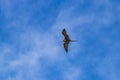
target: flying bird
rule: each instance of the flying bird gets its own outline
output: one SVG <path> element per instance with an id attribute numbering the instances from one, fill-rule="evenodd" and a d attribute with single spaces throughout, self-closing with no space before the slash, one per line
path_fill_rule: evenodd
<path id="1" fill-rule="evenodd" d="M 63 39 L 64 44 L 63 45 L 66 52 L 68 52 L 68 46 L 70 42 L 75 42 L 77 40 L 71 40 L 68 35 L 65 28 L 62 30 L 63 37 L 64 35 L 64 41 Z"/>

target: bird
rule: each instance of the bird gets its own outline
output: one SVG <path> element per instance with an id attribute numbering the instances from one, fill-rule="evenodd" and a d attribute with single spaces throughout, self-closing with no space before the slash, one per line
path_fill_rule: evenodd
<path id="1" fill-rule="evenodd" d="M 67 54 L 68 50 L 68 46 L 70 42 L 75 42 L 77 40 L 72 40 L 70 39 L 68 34 L 67 33 L 66 29 L 65 28 L 62 30 L 62 34 L 64 37 L 64 41 L 63 39 L 64 44 L 63 45 L 66 52 Z"/>

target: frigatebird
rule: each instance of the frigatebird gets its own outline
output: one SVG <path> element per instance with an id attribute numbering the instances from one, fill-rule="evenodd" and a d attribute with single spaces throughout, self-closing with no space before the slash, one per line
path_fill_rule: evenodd
<path id="1" fill-rule="evenodd" d="M 64 44 L 63 45 L 66 52 L 68 52 L 68 46 L 70 42 L 75 42 L 77 40 L 71 40 L 68 35 L 65 28 L 62 30 L 62 34 L 64 35 L 64 41 L 63 39 Z"/>

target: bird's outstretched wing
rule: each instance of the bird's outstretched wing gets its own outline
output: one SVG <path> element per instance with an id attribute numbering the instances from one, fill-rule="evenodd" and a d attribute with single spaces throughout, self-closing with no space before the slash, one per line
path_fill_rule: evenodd
<path id="1" fill-rule="evenodd" d="M 63 36 L 64 34 L 65 40 L 70 40 L 70 39 L 65 29 L 65 27 L 62 31 Z"/>
<path id="2" fill-rule="evenodd" d="M 65 28 L 62 30 L 62 33 L 64 36 L 67 35 Z"/>
<path id="3" fill-rule="evenodd" d="M 64 48 L 67 53 L 68 51 L 68 43 L 64 43 Z"/>

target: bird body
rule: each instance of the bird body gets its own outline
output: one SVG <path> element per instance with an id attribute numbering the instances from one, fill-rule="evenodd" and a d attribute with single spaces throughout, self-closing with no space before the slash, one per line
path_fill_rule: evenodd
<path id="1" fill-rule="evenodd" d="M 62 31 L 62 33 L 64 36 L 64 41 L 63 39 L 64 44 L 63 44 L 66 52 L 68 52 L 68 46 L 70 42 L 75 42 L 77 40 L 71 40 L 68 35 L 65 29 L 65 27 Z"/>

